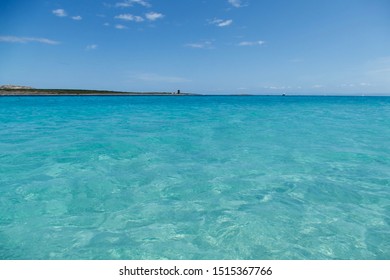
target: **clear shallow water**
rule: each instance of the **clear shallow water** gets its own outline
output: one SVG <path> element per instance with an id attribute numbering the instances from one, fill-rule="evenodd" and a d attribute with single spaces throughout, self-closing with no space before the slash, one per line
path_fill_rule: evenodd
<path id="1" fill-rule="evenodd" d="M 225 97 L 0 97 L 0 259 L 390 259 L 390 97 Z"/>

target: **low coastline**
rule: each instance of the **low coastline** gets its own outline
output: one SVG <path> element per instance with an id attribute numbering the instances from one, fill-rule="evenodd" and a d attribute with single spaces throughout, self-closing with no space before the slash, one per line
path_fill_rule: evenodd
<path id="1" fill-rule="evenodd" d="M 68 89 L 0 89 L 0 96 L 175 96 L 196 95 L 190 93 L 168 92 L 124 92 L 118 91 L 96 90 L 90 90 Z"/>
<path id="2" fill-rule="evenodd" d="M 315 97 L 389 97 L 389 94 L 382 93 L 366 95 L 367 94 L 346 94 L 342 95 L 338 94 L 314 94 L 316 95 L 308 94 L 239 94 L 235 93 L 227 94 L 205 94 L 181 92 L 180 91 L 174 92 L 129 92 L 121 91 L 99 90 L 71 89 L 46 89 L 24 88 L 4 88 L 0 87 L 0 97 L 4 96 L 244 96 L 252 96 L 275 97 L 279 96 L 286 97 L 306 97 L 310 96 Z"/>

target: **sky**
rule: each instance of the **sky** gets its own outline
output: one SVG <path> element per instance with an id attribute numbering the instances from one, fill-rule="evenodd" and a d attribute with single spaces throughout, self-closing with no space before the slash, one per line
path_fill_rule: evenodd
<path id="1" fill-rule="evenodd" d="M 176 91 L 211 94 L 390 94 L 390 0 L 163 0 L 0 0 L 0 85 L 9 84 L 47 88 L 92 89 L 127 91 Z"/>

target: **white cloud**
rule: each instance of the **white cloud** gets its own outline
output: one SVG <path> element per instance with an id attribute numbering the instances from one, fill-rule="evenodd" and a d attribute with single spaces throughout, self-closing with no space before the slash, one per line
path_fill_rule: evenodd
<path id="1" fill-rule="evenodd" d="M 63 9 L 55 9 L 57 10 L 53 10 L 52 13 L 57 16 L 60 17 L 66 17 L 67 15 L 66 11 Z"/>
<path id="2" fill-rule="evenodd" d="M 87 51 L 94 50 L 96 50 L 98 47 L 98 45 L 94 44 L 90 44 L 92 45 L 87 45 L 86 48 Z"/>
<path id="3" fill-rule="evenodd" d="M 135 16 L 131 14 L 122 14 L 114 17 L 117 19 L 119 19 L 127 21 L 141 22 L 144 21 L 144 18 L 140 16 Z"/>
<path id="4" fill-rule="evenodd" d="M 127 29 L 127 27 L 123 25 L 119 24 L 115 25 L 115 28 L 118 29 Z"/>
<path id="5" fill-rule="evenodd" d="M 156 20 L 164 17 L 164 15 L 160 13 L 152 12 L 150 12 L 145 15 L 147 19 L 151 21 L 155 21 Z"/>
<path id="6" fill-rule="evenodd" d="M 76 21 L 82 20 L 82 17 L 78 15 L 79 16 L 72 16 L 73 21 L 74 20 L 78 20 Z"/>
<path id="7" fill-rule="evenodd" d="M 320 88 L 324 88 L 324 86 L 322 85 L 316 84 L 318 85 L 313 85 L 313 88 L 319 89 Z"/>
<path id="8" fill-rule="evenodd" d="M 260 40 L 258 41 L 244 41 L 239 43 L 238 46 L 257 46 L 262 45 L 266 42 Z"/>
<path id="9" fill-rule="evenodd" d="M 213 48 L 212 46 L 212 42 L 208 41 L 204 41 L 204 42 L 193 43 L 189 43 L 185 45 L 187 47 L 199 49 L 209 49 Z"/>
<path id="10" fill-rule="evenodd" d="M 225 27 L 231 25 L 233 22 L 234 21 L 230 19 L 226 20 L 219 19 L 216 19 L 209 21 L 209 23 L 215 25 L 219 27 Z"/>
<path id="11" fill-rule="evenodd" d="M 115 15 L 115 19 L 119 19 L 127 21 L 142 22 L 145 20 L 143 17 L 130 14 L 121 14 L 116 16 Z M 146 19 L 150 20 L 148 21 L 154 21 L 163 18 L 164 16 L 163 14 L 154 12 L 150 12 L 145 14 Z"/>
<path id="12" fill-rule="evenodd" d="M 23 43 L 36 42 L 45 44 L 54 45 L 59 44 L 59 42 L 45 38 L 27 37 L 8 36 L 0 36 L 0 42 L 19 43 Z"/>
<path id="13" fill-rule="evenodd" d="M 135 4 L 137 4 L 146 7 L 151 7 L 151 6 L 147 1 L 143 0 L 124 0 L 126 1 L 116 3 L 115 6 L 116 7 L 123 7 L 121 8 L 131 7 Z"/>
<path id="14" fill-rule="evenodd" d="M 228 3 L 234 7 L 237 8 L 243 7 L 246 5 L 242 4 L 242 1 L 240 0 L 228 0 Z"/>
<path id="15" fill-rule="evenodd" d="M 110 23 L 106 22 L 102 25 L 106 26 L 110 26 Z"/>
<path id="16" fill-rule="evenodd" d="M 67 12 L 63 9 L 55 9 L 57 10 L 53 10 L 52 12 L 55 16 L 62 17 L 66 17 L 68 16 Z M 75 16 L 71 16 L 71 19 L 78 21 L 82 20 L 82 17 L 79 15 Z"/>

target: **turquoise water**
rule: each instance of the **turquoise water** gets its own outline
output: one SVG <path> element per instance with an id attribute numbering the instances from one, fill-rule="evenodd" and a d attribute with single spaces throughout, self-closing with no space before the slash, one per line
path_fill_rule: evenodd
<path id="1" fill-rule="evenodd" d="M 198 97 L 140 97 L 0 97 L 0 259 L 390 259 L 390 97 L 236 97 L 220 96 Z"/>

